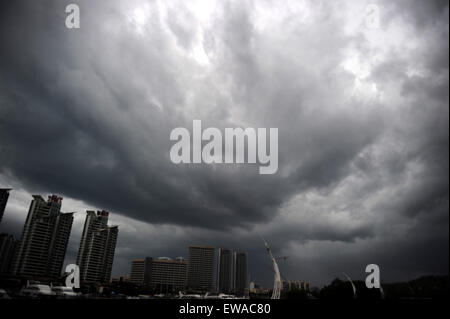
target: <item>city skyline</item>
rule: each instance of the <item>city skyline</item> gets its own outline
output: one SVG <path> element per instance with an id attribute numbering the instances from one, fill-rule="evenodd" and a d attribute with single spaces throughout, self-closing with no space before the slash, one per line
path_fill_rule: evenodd
<path id="1" fill-rule="evenodd" d="M 189 253 L 189 259 L 178 257 L 174 259 L 167 257 L 148 257 L 131 260 L 131 268 L 129 273 L 124 275 L 130 277 L 130 282 L 157 291 L 174 292 L 186 289 L 198 289 L 208 292 L 219 292 L 243 296 L 249 286 L 248 267 L 248 256 L 246 252 L 229 249 L 206 246 L 192 245 L 188 247 Z M 53 280 L 60 280 L 65 273 L 62 266 L 66 259 L 67 246 L 71 233 L 74 212 L 66 213 L 61 212 L 63 197 L 54 194 L 49 196 L 47 201 L 40 195 L 33 195 L 27 217 L 20 236 L 7 233 L 0 233 L 1 237 L 0 254 L 2 258 L 1 262 L 0 273 L 4 275 L 18 276 L 30 279 Z M 87 210 L 81 238 L 77 254 L 76 263 L 79 267 L 80 282 L 85 285 L 108 283 L 112 280 L 111 273 L 115 251 L 119 225 L 108 225 L 109 212 L 104 210 Z M 3 211 L 7 204 L 10 188 L 5 190 L 7 195 L 2 201 Z M 228 253 L 228 265 L 223 264 L 223 251 Z M 228 267 L 227 279 L 223 277 L 224 266 Z M 36 259 L 37 254 L 43 256 L 43 261 Z M 168 280 L 172 283 L 160 286 Z M 224 281 L 229 282 L 223 286 Z"/>
<path id="2" fill-rule="evenodd" d="M 289 1 L 177 1 L 76 1 L 81 11 L 81 28 L 66 27 L 66 3 L 58 1 L 5 1 L 0 12 L 0 188 L 12 188 L 0 227 L 0 231 L 20 236 L 33 194 L 57 194 L 64 197 L 62 212 L 75 212 L 64 264 L 76 262 L 86 210 L 111 212 L 110 224 L 120 225 L 112 276 L 128 273 L 130 260 L 146 256 L 186 256 L 186 245 L 208 245 L 246 251 L 250 257 L 247 265 L 253 280 L 268 288 L 272 285 L 272 268 L 261 238 L 268 240 L 275 256 L 290 256 L 278 262 L 282 275 L 289 280 L 305 280 L 318 287 L 345 273 L 353 279 L 364 279 L 367 264 L 380 265 L 382 282 L 405 281 L 429 274 L 448 274 L 449 260 L 449 61 L 449 1 L 374 1 L 375 6 L 356 0 L 342 2 L 301 0 Z M 191 128 L 198 119 L 203 129 L 212 128 L 224 133 L 226 128 L 277 129 L 276 173 L 263 175 L 258 172 L 259 163 L 232 161 L 215 166 L 207 155 L 200 163 L 174 163 L 171 159 L 171 133 L 177 128 Z M 186 143 L 198 154 L 203 145 Z"/>
<path id="3" fill-rule="evenodd" d="M 92 208 L 88 208 L 83 211 L 78 211 L 70 213 L 77 217 L 81 217 L 78 221 L 82 223 L 78 230 L 78 234 L 73 235 L 72 233 L 70 236 L 70 240 L 72 244 L 72 251 L 67 251 L 66 257 L 64 260 L 64 267 L 69 264 L 76 264 L 77 259 L 77 255 L 79 251 L 81 244 L 81 236 L 83 227 L 86 221 L 83 214 L 95 211 L 96 210 Z M 249 271 L 250 278 L 252 281 L 263 285 L 264 288 L 270 288 L 273 284 L 272 272 L 273 272 L 271 264 L 267 255 L 264 248 L 260 248 L 262 249 L 257 250 L 256 254 L 262 254 L 254 258 L 257 260 L 263 257 L 263 265 L 265 268 L 263 272 L 263 276 L 252 276 L 252 273 Z M 16 242 L 20 239 L 24 225 L 16 225 L 16 230 L 12 229 L 10 224 L 4 224 L 0 224 L 0 233 L 4 233 L 8 230 L 10 232 L 6 232 L 6 235 L 11 235 Z M 133 258 L 129 260 L 124 259 L 122 267 L 115 267 L 115 271 L 111 273 L 110 279 L 115 277 L 119 277 L 125 275 L 131 275 L 131 270 L 129 266 Z M 308 278 L 299 276 L 291 276 L 283 271 L 283 264 L 281 264 L 281 271 L 283 275 L 284 280 L 290 281 L 294 281 L 298 280 L 298 277 L 311 282 Z M 180 256 L 188 260 L 189 260 L 188 246 L 178 247 L 177 251 L 184 251 L 184 253 L 176 254 L 174 255 Z M 160 257 L 153 257 L 157 258 L 168 255 L 165 250 L 163 245 L 159 247 L 155 247 L 153 251 L 160 251 L 160 254 L 152 254 Z M 322 282 L 317 282 L 313 280 L 312 283 L 313 286 L 322 286 L 328 283 L 326 281 Z M 216 282 L 217 270 L 215 268 L 213 276 L 213 287 L 215 287 Z M 327 274 L 330 280 L 336 277 L 339 277 L 343 274 Z M 352 277 L 356 279 L 363 279 L 366 274 L 362 272 L 359 278 L 358 275 Z M 211 245 L 208 245 L 208 243 L 201 243 L 200 247 L 208 247 L 215 248 Z M 10 198 L 14 196 L 14 189 L 10 188 Z M 76 206 L 72 206 L 73 208 L 81 204 L 78 201 L 73 203 Z M 226 245 L 214 246 L 220 249 Z M 394 279 L 386 282 L 394 282 L 399 280 Z M 7 213 L 8 209 L 8 205 L 7 203 L 5 210 Z M 139 259 L 137 254 L 131 254 Z M 53 195 L 49 195 L 49 199 Z M 239 251 L 242 249 L 237 249 L 235 250 Z M 10 217 L 5 219 L 10 220 Z M 254 265 L 256 260 L 253 260 Z M 216 263 L 213 264 L 217 267 Z M 8 216 L 8 213 L 4 214 Z M 259 237 L 258 240 L 262 240 Z M 196 246 L 195 244 L 190 246 Z M 34 195 L 30 196 L 33 198 Z M 25 216 L 28 214 L 26 212 Z M 260 246 L 263 247 L 263 244 Z M 250 262 L 252 261 L 250 258 Z M 256 266 L 259 267 L 260 265 Z"/>

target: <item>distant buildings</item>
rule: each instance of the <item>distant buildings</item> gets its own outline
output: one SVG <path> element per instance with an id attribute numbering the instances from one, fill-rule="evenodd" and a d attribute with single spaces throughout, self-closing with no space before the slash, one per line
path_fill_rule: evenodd
<path id="1" fill-rule="evenodd" d="M 57 278 L 60 276 L 73 221 L 73 213 L 60 213 L 62 198 L 55 195 L 49 196 L 47 202 L 40 195 L 33 195 L 33 199 L 31 203 L 22 234 L 14 259 L 11 273 L 29 278 Z"/>
<path id="2" fill-rule="evenodd" d="M 235 254 L 235 291 L 234 291 L 237 296 L 244 296 L 248 291 L 248 257 L 246 252 L 238 251 Z"/>
<path id="3" fill-rule="evenodd" d="M 145 273 L 146 269 L 148 269 L 148 263 L 150 262 L 150 258 L 147 258 L 143 259 L 133 259 L 132 261 L 130 277 L 130 282 L 136 285 L 140 286 L 144 285 Z M 147 263 L 147 268 L 146 266 Z"/>
<path id="4" fill-rule="evenodd" d="M 210 246 L 189 246 L 189 262 L 181 257 L 174 259 L 166 257 L 153 258 L 149 257 L 141 259 L 133 259 L 131 265 L 131 270 L 130 281 L 137 285 L 146 287 L 150 289 L 155 293 L 176 293 L 181 290 L 190 289 L 198 291 L 207 292 L 213 291 L 214 285 L 214 274 L 215 248 Z M 232 278 L 232 253 L 230 250 L 229 254 L 230 266 L 228 269 L 228 277 Z M 225 259 L 225 252 L 221 261 Z"/>
<path id="5" fill-rule="evenodd" d="M 111 282 L 114 283 L 119 283 L 130 282 L 130 275 L 126 274 L 125 275 L 121 275 L 117 277 L 111 279 Z"/>
<path id="6" fill-rule="evenodd" d="M 216 282 L 217 291 L 220 293 L 233 294 L 240 296 L 244 296 L 248 291 L 248 257 L 246 252 L 240 251 L 233 252 L 231 249 L 219 248 L 218 251 L 217 263 Z"/>
<path id="7" fill-rule="evenodd" d="M 186 288 L 198 292 L 215 292 L 244 296 L 248 294 L 248 257 L 246 252 L 240 251 L 233 252 L 231 249 L 221 248 L 218 249 L 217 260 L 215 257 L 215 248 L 210 246 L 189 246 L 189 260 L 187 261 L 179 257 L 174 260 L 167 257 L 135 259 L 131 261 L 131 270 L 130 281 L 136 285 L 145 287 L 150 289 L 155 293 L 175 293 Z M 216 285 L 214 290 L 214 266 L 216 266 Z"/>
<path id="8" fill-rule="evenodd" d="M 215 248 L 210 246 L 190 246 L 189 249 L 188 282 L 188 287 L 191 289 L 205 291 L 210 291 L 213 289 L 214 267 L 215 252 Z"/>
<path id="9" fill-rule="evenodd" d="M 185 288 L 187 281 L 187 273 L 188 263 L 182 258 L 178 258 L 174 260 L 166 257 L 162 257 L 158 258 L 150 258 L 149 272 L 146 275 L 146 283 L 154 292 L 163 293 L 175 293 Z"/>
<path id="10" fill-rule="evenodd" d="M 12 235 L 4 233 L 0 234 L 0 274 L 6 274 L 12 272 L 12 262 L 15 251 L 15 249 L 17 242 Z M 0 188 L 0 223 L 1 223 L 9 196 L 10 188 Z"/>
<path id="11" fill-rule="evenodd" d="M 77 264 L 80 268 L 80 281 L 84 283 L 98 283 L 109 282 L 110 278 L 118 233 L 118 226 L 107 226 L 109 213 L 103 210 L 96 213 L 93 211 L 87 211 L 86 218 L 83 231 L 77 258 Z"/>
<path id="12" fill-rule="evenodd" d="M 250 282 L 249 287 L 249 293 L 253 293 L 251 294 L 261 296 L 258 298 L 263 298 L 268 297 L 270 290 L 262 287 L 254 282 Z"/>
<path id="13" fill-rule="evenodd" d="M 1 234 L 0 235 L 0 274 L 7 274 L 11 272 L 12 270 L 12 263 L 15 250 L 16 247 L 18 243 L 18 241 L 14 239 L 13 235 L 3 233 Z"/>
<path id="14" fill-rule="evenodd" d="M 0 188 L 0 223 L 1 223 L 4 213 L 7 202 L 8 201 L 10 188 Z"/>
<path id="15" fill-rule="evenodd" d="M 189 246 L 189 261 L 180 257 L 173 259 L 166 257 L 136 259 L 132 261 L 130 275 L 113 279 L 114 282 L 128 282 L 150 289 L 155 293 L 175 293 L 186 289 L 198 292 L 219 292 L 241 296 L 248 294 L 248 253 L 219 247 L 217 258 L 215 248 L 210 246 Z M 47 281 L 61 280 L 61 273 L 73 222 L 73 213 L 61 213 L 62 198 L 55 195 L 48 196 L 46 201 L 41 195 L 33 195 L 20 241 L 16 241 L 12 235 L 0 233 L 0 274 L 12 274 L 28 279 Z M 87 211 L 76 262 L 80 269 L 80 282 L 84 285 L 98 284 L 110 282 L 118 233 L 118 226 L 108 226 L 109 212 L 103 211 Z M 0 212 L 3 216 L 10 189 L 0 189 Z M 214 276 L 216 272 L 216 286 L 214 286 Z"/>
<path id="16" fill-rule="evenodd" d="M 234 289 L 235 274 L 234 255 L 232 249 L 219 248 L 218 251 L 217 264 L 216 281 L 216 285 L 218 292 L 229 294 L 233 293 Z"/>
<path id="17" fill-rule="evenodd" d="M 150 289 L 155 293 L 175 293 L 186 288 L 187 280 L 187 272 L 188 264 L 186 260 L 180 257 L 179 257 L 174 260 L 167 257 L 154 258 L 148 257 L 143 259 L 135 259 L 132 261 L 130 281 L 136 285 L 143 286 Z"/>
<path id="18" fill-rule="evenodd" d="M 310 290 L 309 287 L 309 283 L 302 281 L 298 280 L 292 281 L 285 280 L 284 282 L 283 280 L 283 289 L 284 291 L 299 290 L 303 290 L 308 292 Z"/>

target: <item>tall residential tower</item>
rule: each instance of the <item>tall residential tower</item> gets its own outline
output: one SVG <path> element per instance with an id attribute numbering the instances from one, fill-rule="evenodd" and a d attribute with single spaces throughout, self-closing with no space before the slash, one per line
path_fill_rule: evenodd
<path id="1" fill-rule="evenodd" d="M 237 251 L 235 254 L 235 294 L 238 296 L 245 296 L 248 292 L 248 256 L 246 252 L 241 251 Z"/>
<path id="2" fill-rule="evenodd" d="M 4 213 L 7 202 L 8 201 L 10 188 L 0 188 L 0 223 L 1 223 Z"/>
<path id="3" fill-rule="evenodd" d="M 232 249 L 219 248 L 218 253 L 217 262 L 216 285 L 218 292 L 223 293 L 229 294 L 233 293 L 234 289 L 234 258 Z"/>
<path id="4" fill-rule="evenodd" d="M 77 258 L 77 264 L 80 268 L 80 281 L 86 283 L 97 283 L 108 282 L 110 279 L 116 244 L 118 233 L 118 226 L 107 226 L 109 213 L 103 210 L 96 213 L 93 211 L 87 211 L 84 227 Z"/>
<path id="5" fill-rule="evenodd" d="M 31 203 L 22 234 L 13 263 L 12 270 L 14 274 L 30 278 L 58 278 L 61 274 L 61 272 L 73 221 L 73 213 L 60 213 L 62 198 L 55 195 L 49 196 L 47 202 L 40 195 L 33 195 L 33 199 Z"/>
<path id="6" fill-rule="evenodd" d="M 192 289 L 204 291 L 210 291 L 213 289 L 214 267 L 215 248 L 208 246 L 190 246 L 189 249 L 188 281 L 188 287 Z"/>

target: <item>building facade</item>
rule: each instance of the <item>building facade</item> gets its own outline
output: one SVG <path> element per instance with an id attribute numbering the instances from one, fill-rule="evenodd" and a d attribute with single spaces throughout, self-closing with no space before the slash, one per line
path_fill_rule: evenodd
<path id="1" fill-rule="evenodd" d="M 189 249 L 188 279 L 188 287 L 191 289 L 203 291 L 209 291 L 213 290 L 214 269 L 215 253 L 215 248 L 210 246 L 190 246 Z"/>
<path id="2" fill-rule="evenodd" d="M 130 281 L 136 285 L 143 286 L 150 289 L 155 293 L 175 293 L 186 288 L 187 282 L 187 270 L 188 264 L 186 260 L 180 257 L 179 257 L 174 260 L 167 257 L 154 258 L 148 257 L 143 259 L 136 259 L 132 260 L 131 273 Z"/>
<path id="3" fill-rule="evenodd" d="M 71 230 L 73 221 L 73 213 L 60 213 L 62 198 L 55 195 L 49 196 L 47 202 L 40 195 L 33 195 L 33 199 L 31 203 L 22 234 L 21 239 L 17 247 L 12 267 L 12 273 L 21 276 L 29 278 L 48 278 L 52 279 L 60 277 L 64 259 Z"/>
<path id="4" fill-rule="evenodd" d="M 8 188 L 0 188 L 0 223 L 1 223 L 4 213 L 9 196 L 9 191 L 12 189 Z"/>
<path id="5" fill-rule="evenodd" d="M 12 263 L 14 254 L 18 241 L 14 240 L 14 239 L 13 235 L 3 233 L 1 234 L 0 235 L 0 274 L 6 274 L 11 273 L 12 269 Z"/>
<path id="6" fill-rule="evenodd" d="M 235 294 L 238 296 L 245 296 L 248 292 L 248 256 L 246 252 L 241 251 L 237 251 L 235 254 Z"/>
<path id="7" fill-rule="evenodd" d="M 299 290 L 303 290 L 307 292 L 309 292 L 309 284 L 310 283 L 299 280 L 294 280 L 292 281 L 287 280 L 283 281 L 283 289 L 284 291 Z"/>
<path id="8" fill-rule="evenodd" d="M 220 293 L 230 294 L 234 292 L 234 268 L 235 270 L 234 263 L 234 257 L 232 249 L 220 248 L 218 249 L 217 260 L 216 283 L 217 291 Z"/>
<path id="9" fill-rule="evenodd" d="M 130 275 L 130 282 L 131 282 L 136 285 L 142 286 L 144 285 L 146 270 L 148 271 L 148 267 L 150 260 L 150 258 L 145 258 L 143 259 L 136 259 L 132 260 L 131 270 Z"/>
<path id="10" fill-rule="evenodd" d="M 87 211 L 87 213 L 81 240 L 77 258 L 77 264 L 80 268 L 80 281 L 84 283 L 104 283 L 110 280 L 116 245 L 118 233 L 118 226 L 108 226 L 109 213 L 103 210 L 96 213 L 93 211 Z"/>
<path id="11" fill-rule="evenodd" d="M 147 270 L 145 278 L 145 282 L 148 287 L 153 290 L 154 293 L 175 293 L 186 288 L 187 280 L 187 273 L 188 263 L 182 258 L 173 259 L 166 257 L 161 257 L 157 258 L 150 258 L 150 262 L 147 265 Z"/>

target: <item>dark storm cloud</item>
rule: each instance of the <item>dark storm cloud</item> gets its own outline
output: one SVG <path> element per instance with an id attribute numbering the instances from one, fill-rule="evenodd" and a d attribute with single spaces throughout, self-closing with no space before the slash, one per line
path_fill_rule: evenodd
<path id="1" fill-rule="evenodd" d="M 297 183 L 285 178 L 256 176 L 256 171 L 230 173 L 228 169 L 190 168 L 175 167 L 167 158 L 169 130 L 180 124 L 189 126 L 191 118 L 180 121 L 171 109 L 186 103 L 186 87 L 170 74 L 170 67 L 178 68 L 177 62 L 165 61 L 163 40 L 161 54 L 148 54 L 146 45 L 128 33 L 120 34 L 115 39 L 113 34 L 82 34 L 78 31 L 72 35 L 67 29 L 58 26 L 62 19 L 60 5 L 40 3 L 20 8 L 22 20 L 9 15 L 3 22 L 8 27 L 3 29 L 6 49 L 2 63 L 3 99 L 6 106 L 3 110 L 3 144 L 7 155 L 4 166 L 38 191 L 42 189 L 57 191 L 144 220 L 155 222 L 166 222 L 222 228 L 272 218 L 275 211 L 284 199 L 298 189 Z M 313 129 L 318 136 L 304 128 L 299 133 L 315 140 L 309 143 L 323 146 L 320 151 L 303 160 L 302 167 L 296 171 L 303 187 L 325 185 L 337 177 L 357 151 L 369 142 L 373 133 L 371 129 L 361 130 L 363 125 L 344 114 L 325 119 L 319 114 Z M 242 103 L 269 112 L 277 97 L 289 96 L 295 91 L 294 87 L 279 87 L 275 97 L 268 101 L 258 100 L 260 88 L 273 86 L 271 78 L 264 77 L 257 58 L 247 46 L 252 33 L 249 18 L 250 11 L 226 5 L 223 20 L 217 28 L 224 43 L 224 56 L 218 61 L 231 67 L 231 77 L 238 88 L 232 91 L 240 100 L 241 91 L 245 90 Z M 296 131 L 296 123 L 282 123 L 296 107 L 303 108 L 296 96 L 277 103 L 278 120 L 273 124 L 280 127 L 282 136 Z M 105 20 L 122 18 L 116 11 L 109 17 L 109 11 L 94 6 L 84 19 L 84 29 L 97 30 L 96 24 Z M 155 86 L 155 91 L 164 93 L 161 99 L 165 110 L 160 111 L 145 100 L 145 90 L 153 90 L 153 83 L 137 83 L 137 87 L 126 85 L 140 79 L 152 81 L 155 73 L 159 82 L 166 82 Z M 137 72 L 136 79 L 122 72 L 129 62 Z M 295 80 L 299 76 L 290 70 L 283 81 Z M 211 124 L 220 126 L 219 120 L 203 113 Z M 145 75 L 135 69 L 148 62 Z M 281 145 L 282 150 L 293 143 L 286 138 Z M 43 10 L 43 19 L 36 19 L 35 10 Z M 152 63 L 152 58 L 164 60 L 168 65 Z M 117 50 L 119 45 L 121 54 L 111 56 L 110 50 Z M 351 130 L 364 134 L 352 134 L 345 126 L 350 121 Z M 331 134 L 322 131 L 321 125 L 328 126 Z M 49 179 L 44 188 L 40 181 Z M 106 40 L 98 38 L 104 35 L 112 38 Z M 227 118 L 227 125 L 237 125 Z M 286 63 L 281 61 L 275 72 Z M 267 122 L 257 119 L 256 123 Z M 138 62 L 131 61 L 134 56 Z M 164 94 L 168 89 L 170 96 Z"/>
<path id="2" fill-rule="evenodd" d="M 380 30 L 367 30 L 364 26 L 365 5 L 359 1 L 342 3 L 294 1 L 282 5 L 274 1 L 221 2 L 210 11 L 206 4 L 185 3 L 81 1 L 81 30 L 65 29 L 65 3 L 45 1 L 4 1 L 1 5 L 0 32 L 0 176 L 31 193 L 56 193 L 120 215 L 121 230 L 114 272 L 127 273 L 129 259 L 146 255 L 182 255 L 186 243 L 202 243 L 246 249 L 253 255 L 253 272 L 262 277 L 259 233 L 268 237 L 279 254 L 290 254 L 292 265 L 286 264 L 286 272 L 322 283 L 341 268 L 360 269 L 360 265 L 372 258 L 388 266 L 392 279 L 408 267 L 410 273 L 444 272 L 449 258 L 430 259 L 434 256 L 448 256 L 448 213 L 448 3 L 444 1 L 377 2 L 381 13 Z M 173 165 L 169 158 L 171 129 L 181 126 L 191 129 L 193 119 L 201 119 L 204 127 L 279 127 L 279 171 L 274 175 L 259 175 L 255 165 Z M 76 255 L 77 243 L 72 241 L 67 259 Z M 306 263 L 304 272 L 295 272 L 296 261 Z M 323 257 L 314 254 L 315 248 Z"/>

